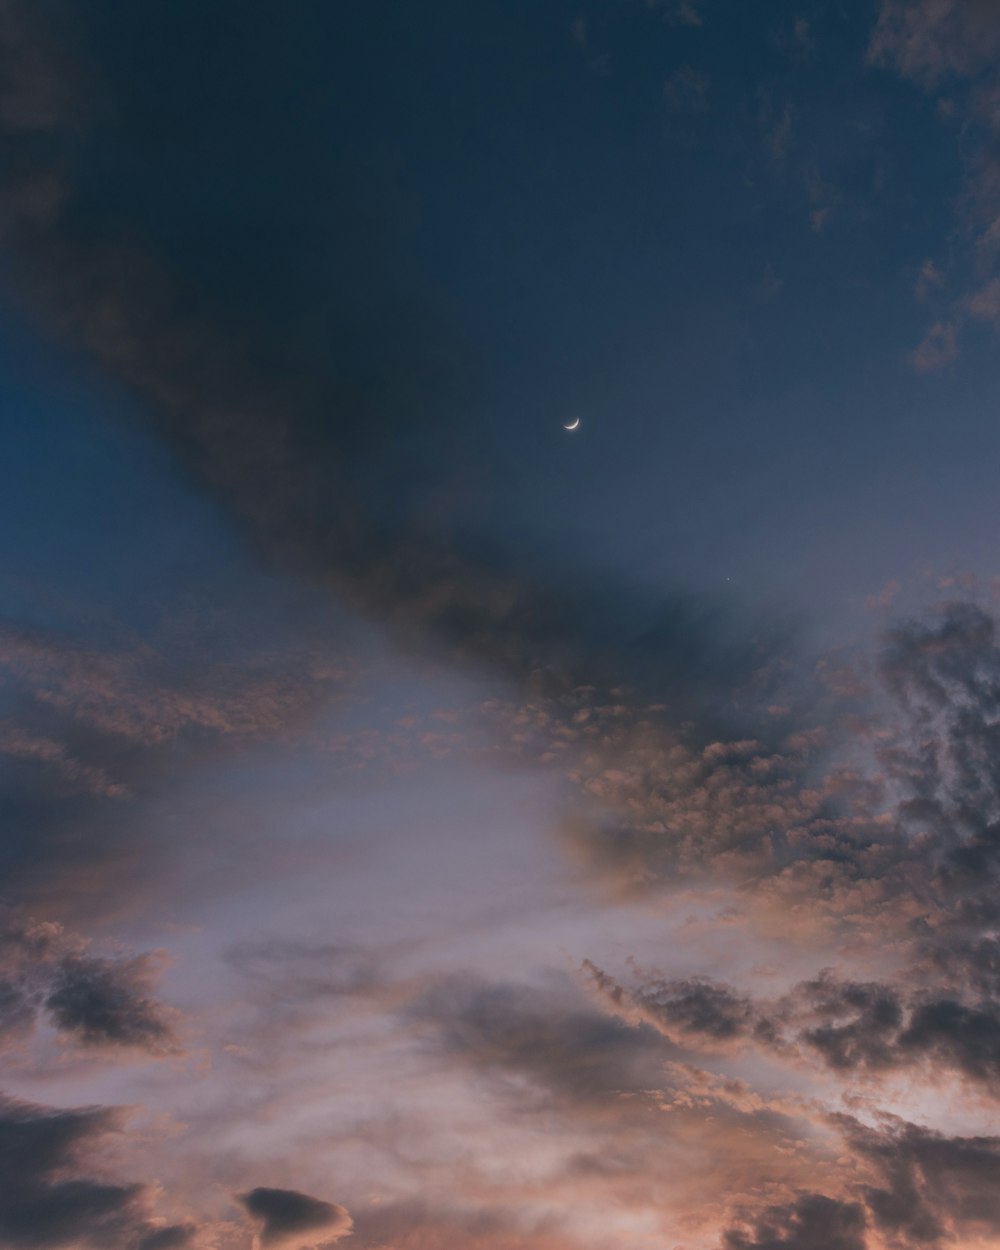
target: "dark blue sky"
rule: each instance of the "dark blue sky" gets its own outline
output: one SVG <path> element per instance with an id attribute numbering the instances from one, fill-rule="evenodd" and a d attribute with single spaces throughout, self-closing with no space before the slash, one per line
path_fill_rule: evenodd
<path id="1" fill-rule="evenodd" d="M 966 566 L 987 574 L 996 532 L 991 466 L 998 451 L 990 335 L 974 333 L 942 376 L 915 375 L 907 359 L 938 311 L 913 297 L 922 264 L 966 265 L 955 215 L 967 173 L 955 128 L 913 84 L 865 60 L 875 11 L 866 6 L 710 5 L 697 26 L 661 5 L 301 5 L 279 16 L 270 4 L 94 4 L 67 24 L 84 62 L 88 127 L 61 141 L 75 177 L 73 229 L 81 243 L 115 234 L 154 254 L 203 317 L 240 325 L 276 386 L 310 391 L 312 439 L 345 446 L 370 509 L 388 529 L 414 524 L 507 548 L 518 557 L 609 567 L 652 588 L 667 581 L 758 597 L 798 613 L 836 615 L 893 579 Z M 51 401 L 34 400 L 32 424 L 53 422 L 51 464 L 27 450 L 7 465 L 38 511 L 40 533 L 89 480 L 102 495 L 100 456 L 72 457 L 67 423 L 128 422 L 128 403 L 64 355 Z M 106 433 L 107 457 L 130 456 L 138 474 L 166 475 L 127 434 Z M 19 390 L 30 386 L 31 350 L 24 379 L 5 368 L 4 414 L 15 432 L 25 421 Z M 189 496 L 160 493 L 167 559 Z M 136 524 L 149 525 L 147 492 L 139 491 Z M 565 439 L 559 424 L 579 414 L 580 434 Z"/>

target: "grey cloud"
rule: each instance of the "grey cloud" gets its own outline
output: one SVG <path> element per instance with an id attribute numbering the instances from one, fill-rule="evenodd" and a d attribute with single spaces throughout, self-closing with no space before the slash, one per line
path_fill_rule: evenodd
<path id="1" fill-rule="evenodd" d="M 350 1216 L 344 1207 L 295 1191 L 275 1188 L 258 1187 L 239 1196 L 239 1200 L 251 1216 L 260 1223 L 260 1242 L 262 1247 L 294 1247 L 303 1249 L 328 1245 L 351 1232 L 353 1224 Z"/>
<path id="2" fill-rule="evenodd" d="M 786 1027 L 794 1021 L 790 1038 L 818 1053 L 829 1068 L 846 1073 L 861 1069 L 876 1072 L 930 1062 L 942 1073 L 950 1070 L 990 1087 L 1000 1074 L 1000 1004 L 988 1000 L 967 1004 L 941 994 L 922 993 L 904 998 L 901 989 L 885 984 L 841 981 L 829 976 L 797 986 L 778 1007 L 778 1020 L 784 1014 Z"/>
<path id="3" fill-rule="evenodd" d="M 661 981 L 644 987 L 637 996 L 637 1001 L 653 1016 L 663 1020 L 666 1026 L 701 1037 L 723 1042 L 750 1035 L 758 1026 L 751 1001 L 726 986 L 716 984 L 705 979 Z"/>
<path id="4" fill-rule="evenodd" d="M 899 745 L 885 753 L 886 762 L 906 791 L 901 813 L 906 824 L 931 831 L 943 856 L 938 866 L 950 882 L 991 871 L 1000 848 L 1000 725 L 1000 651 L 994 618 L 973 604 L 948 604 L 937 621 L 910 623 L 890 631 L 881 666 L 886 683 L 908 714 L 912 728 Z"/>
<path id="5" fill-rule="evenodd" d="M 842 1116 L 838 1120 L 850 1148 L 881 1175 L 878 1183 L 863 1186 L 862 1195 L 871 1212 L 873 1223 L 890 1236 L 912 1246 L 934 1246 L 964 1235 L 995 1236 L 1000 1230 L 1000 1139 L 993 1137 L 951 1137 L 902 1121 L 888 1119 L 882 1126 L 868 1127 Z"/>
<path id="6" fill-rule="evenodd" d="M 583 967 L 602 1000 L 626 1023 L 652 1025 L 676 1044 L 703 1053 L 750 1045 L 770 1053 L 810 1053 L 831 1070 L 844 1075 L 860 1071 L 878 1073 L 930 1062 L 941 1073 L 954 1072 L 990 1088 L 1000 1074 L 1000 1004 L 988 998 L 970 1004 L 925 990 L 916 994 L 902 986 L 840 979 L 829 972 L 799 984 L 777 1000 L 756 1000 L 728 986 L 701 979 L 654 980 L 630 990 L 588 961 Z"/>
<path id="7" fill-rule="evenodd" d="M 175 1035 L 164 1008 L 150 996 L 153 973 L 147 956 L 118 961 L 71 955 L 64 958 L 57 967 L 44 1005 L 58 1028 L 65 1033 L 78 1037 L 83 1044 L 134 1047 L 154 1053 L 168 1052 L 177 1048 Z"/>
<path id="8" fill-rule="evenodd" d="M 750 1213 L 723 1234 L 723 1245 L 732 1250 L 866 1250 L 868 1230 L 877 1235 L 877 1243 L 928 1250 L 966 1238 L 992 1238 L 1000 1229 L 1000 1139 L 993 1137 L 951 1137 L 891 1116 L 880 1116 L 874 1126 L 845 1115 L 833 1115 L 829 1121 L 840 1133 L 851 1165 L 843 1178 L 845 1191 L 833 1196 L 800 1192 L 793 1201 Z"/>
<path id="9" fill-rule="evenodd" d="M 953 1066 L 972 1079 L 989 1083 L 995 1082 L 1000 1074 L 1000 1003 L 990 1002 L 969 1006 L 948 997 L 921 1003 L 913 1012 L 908 1026 L 899 1039 L 901 1047 L 921 1055 L 929 1055 L 942 1064 Z"/>
<path id="10" fill-rule="evenodd" d="M 772 1024 L 752 1000 L 730 987 L 705 978 L 653 980 L 630 992 L 592 962 L 586 959 L 582 967 L 601 999 L 609 1003 L 615 1012 L 631 1023 L 651 1025 L 677 1045 L 692 1045 L 699 1049 L 725 1046 L 753 1038 L 760 1043 L 769 1044 L 777 1040 Z"/>
<path id="11" fill-rule="evenodd" d="M 666 1042 L 650 1028 L 634 1028 L 564 996 L 528 986 L 490 983 L 463 976 L 436 985 L 407 1009 L 407 1015 L 424 1029 L 436 1048 L 480 1071 L 502 1077 L 513 1072 L 525 1076 L 550 1095 L 581 1105 L 609 1098 L 626 1091 L 634 1092 L 663 1083 L 662 1064 L 670 1052 Z"/>
<path id="12" fill-rule="evenodd" d="M 351 1245 L 381 1250 L 390 1246 L 404 1247 L 408 1250 L 447 1250 L 458 1245 L 467 1250 L 568 1250 L 577 1244 L 572 1237 L 564 1237 L 547 1221 L 537 1228 L 518 1219 L 518 1213 L 505 1206 L 500 1209 L 481 1206 L 471 1209 L 413 1200 L 374 1205 L 357 1212 Z"/>
<path id="13" fill-rule="evenodd" d="M 865 1210 L 859 1203 L 842 1201 L 819 1194 L 801 1194 L 793 1203 L 772 1206 L 760 1213 L 748 1226 L 727 1229 L 723 1235 L 723 1244 L 727 1250 L 866 1250 L 865 1232 L 867 1224 Z"/>
<path id="14" fill-rule="evenodd" d="M 0 1035 L 28 1034 L 43 1011 L 62 1034 L 87 1047 L 133 1048 L 155 1056 L 179 1050 L 171 1013 L 153 997 L 156 969 L 149 956 L 100 957 L 87 953 L 87 944 L 71 936 L 56 924 L 34 922 L 15 909 L 0 907 Z"/>
<path id="15" fill-rule="evenodd" d="M 84 1162 L 102 1137 L 120 1128 L 116 1113 L 103 1108 L 59 1111 L 0 1097 L 0 1241 L 12 1250 L 49 1250 L 81 1246 L 102 1250 L 129 1250 L 157 1231 L 149 1218 L 149 1193 L 142 1185 L 109 1183 L 80 1175 Z"/>
<path id="16" fill-rule="evenodd" d="M 801 1041 L 819 1053 L 829 1067 L 846 1072 L 859 1067 L 886 1068 L 900 1061 L 898 1042 L 903 1022 L 903 1013 L 897 992 L 891 987 L 877 983 L 844 982 L 825 976 L 796 987 L 791 998 L 808 1005 L 807 1010 L 817 1018 L 817 1023 L 805 1028 L 798 1036 Z"/>

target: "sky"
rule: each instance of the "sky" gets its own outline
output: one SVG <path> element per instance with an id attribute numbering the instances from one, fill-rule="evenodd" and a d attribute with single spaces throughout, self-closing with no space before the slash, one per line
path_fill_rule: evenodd
<path id="1" fill-rule="evenodd" d="M 0 0 L 0 1250 L 987 1250 L 1000 1244 L 1000 495 L 1000 373 L 1000 9 L 994 0 L 371 0 L 363 5 L 309 0 Z"/>

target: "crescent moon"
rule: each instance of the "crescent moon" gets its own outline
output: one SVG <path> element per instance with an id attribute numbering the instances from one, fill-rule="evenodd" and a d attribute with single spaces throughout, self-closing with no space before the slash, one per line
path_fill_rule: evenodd
<path id="1" fill-rule="evenodd" d="M 570 424 L 564 424 L 563 428 L 568 431 L 574 431 L 580 426 L 580 417 L 576 417 Z"/>

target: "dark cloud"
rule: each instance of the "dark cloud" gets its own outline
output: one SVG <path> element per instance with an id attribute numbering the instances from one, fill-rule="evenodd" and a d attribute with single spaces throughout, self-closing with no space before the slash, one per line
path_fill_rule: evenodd
<path id="1" fill-rule="evenodd" d="M 1000 1074 L 1000 1003 L 986 1003 L 975 1006 L 967 1006 L 952 999 L 945 998 L 922 1003 L 915 1008 L 907 1028 L 898 1039 L 903 1050 L 930 1057 L 942 1065 L 953 1067 L 973 1079 L 992 1084 Z"/>
<path id="2" fill-rule="evenodd" d="M 910 1246 L 933 1246 L 963 1235 L 995 1236 L 1000 1230 L 1000 1139 L 989 1137 L 949 1137 L 923 1127 L 892 1119 L 877 1127 L 867 1127 L 844 1117 L 839 1120 L 850 1148 L 880 1173 L 880 1183 L 865 1186 L 862 1191 L 874 1223 L 884 1232 Z"/>
<path id="3" fill-rule="evenodd" d="M 913 978 L 904 976 L 902 985 L 844 980 L 827 971 L 812 980 L 801 982 L 777 1000 L 757 1000 L 728 986 L 703 979 L 656 979 L 629 989 L 587 960 L 583 967 L 602 1000 L 626 1022 L 652 1025 L 675 1043 L 701 1053 L 753 1045 L 771 1053 L 805 1053 L 819 1058 L 828 1069 L 845 1075 L 856 1072 L 880 1073 L 929 1063 L 942 1073 L 954 1073 L 992 1088 L 1000 1071 L 1000 1004 L 988 998 L 965 1004 L 952 997 L 907 988 Z"/>
<path id="4" fill-rule="evenodd" d="M 80 1175 L 102 1138 L 121 1129 L 117 1115 L 105 1108 L 59 1111 L 0 1097 L 0 1242 L 14 1250 L 44 1250 L 82 1246 L 103 1250 L 129 1250 L 159 1232 L 149 1221 L 150 1193 L 139 1184 L 114 1184 Z"/>
<path id="5" fill-rule="evenodd" d="M 352 1219 L 344 1207 L 292 1190 L 259 1187 L 239 1196 L 239 1200 L 253 1218 L 260 1222 L 260 1242 L 262 1247 L 316 1247 L 329 1245 L 352 1231 Z"/>
<path id="6" fill-rule="evenodd" d="M 704 979 L 692 980 L 659 981 L 645 986 L 637 996 L 637 1001 L 652 1015 L 663 1021 L 667 1029 L 677 1029 L 683 1034 L 692 1034 L 702 1038 L 724 1042 L 751 1035 L 759 1026 L 750 1000 L 727 987 Z"/>
<path id="7" fill-rule="evenodd" d="M 860 1070 L 875 1072 L 929 1063 L 942 1073 L 951 1071 L 991 1088 L 1000 1073 L 1000 1004 L 988 1000 L 968 1005 L 948 996 L 933 996 L 925 991 L 904 999 L 902 989 L 886 984 L 849 982 L 828 976 L 799 985 L 777 1007 L 777 1019 L 786 1027 L 788 1037 L 818 1054 L 829 1068 L 844 1073 Z"/>
<path id="8" fill-rule="evenodd" d="M 849 1193 L 831 1197 L 805 1192 L 791 1202 L 748 1214 L 741 1223 L 725 1232 L 722 1242 L 728 1250 L 827 1250 L 865 1250 L 868 1229 L 895 1246 L 928 1250 L 966 1238 L 993 1238 L 1000 1229 L 1000 1139 L 989 1137 L 951 1137 L 891 1116 L 881 1116 L 874 1125 L 865 1125 L 847 1115 L 835 1115 L 830 1122 L 841 1132 L 851 1167 L 844 1178 Z"/>
<path id="9" fill-rule="evenodd" d="M 885 757 L 908 793 L 900 813 L 911 827 L 931 831 L 943 857 L 941 869 L 951 877 L 974 878 L 993 869 L 1000 846 L 1000 655 L 994 618 L 974 604 L 949 603 L 935 622 L 911 622 L 890 631 L 881 668 L 888 687 L 911 718 L 908 739 Z"/>
<path id="10" fill-rule="evenodd" d="M 176 1049 L 176 1038 L 164 1008 L 149 995 L 154 974 L 147 956 L 115 962 L 83 956 L 68 956 L 59 963 L 44 1005 L 58 1029 L 79 1038 L 83 1044 L 134 1047 L 155 1053 Z"/>
<path id="11" fill-rule="evenodd" d="M 575 1001 L 561 990 L 551 994 L 534 987 L 491 983 L 464 976 L 439 983 L 407 1009 L 408 1016 L 428 1030 L 433 1043 L 447 1055 L 484 1072 L 502 1077 L 514 1073 L 527 1078 L 551 1096 L 579 1103 L 605 1099 L 626 1091 L 635 1092 L 662 1083 L 662 1063 L 669 1053 L 665 1042 L 650 1027 L 634 1028 Z"/>
<path id="12" fill-rule="evenodd" d="M 773 1206 L 760 1213 L 748 1227 L 728 1229 L 723 1235 L 723 1243 L 727 1250 L 866 1250 L 865 1232 L 867 1223 L 865 1211 L 859 1203 L 842 1201 L 819 1194 L 803 1194 L 790 1204 Z"/>
<path id="13" fill-rule="evenodd" d="M 847 1071 L 857 1068 L 886 1068 L 900 1062 L 898 1043 L 903 1023 L 903 1012 L 897 992 L 891 987 L 877 983 L 843 982 L 828 975 L 798 986 L 792 996 L 801 1012 L 802 1006 L 819 1021 L 799 1033 L 800 1040 L 820 1054 L 827 1065 L 836 1070 Z"/>
<path id="14" fill-rule="evenodd" d="M 678 1045 L 687 1045 L 699 1049 L 727 1048 L 730 1044 L 752 1040 L 767 1045 L 777 1043 L 778 1035 L 766 1012 L 748 996 L 707 978 L 654 979 L 630 991 L 589 960 L 584 960 L 583 968 L 601 999 L 609 1003 L 615 1012 L 632 1023 L 650 1025 Z"/>
<path id="15" fill-rule="evenodd" d="M 29 1034 L 43 1011 L 64 1036 L 86 1047 L 134 1049 L 154 1056 L 179 1051 L 172 1013 L 153 997 L 156 975 L 155 963 L 150 956 L 102 957 L 87 953 L 87 944 L 55 924 L 30 920 L 14 908 L 0 908 L 0 1037 Z"/>

